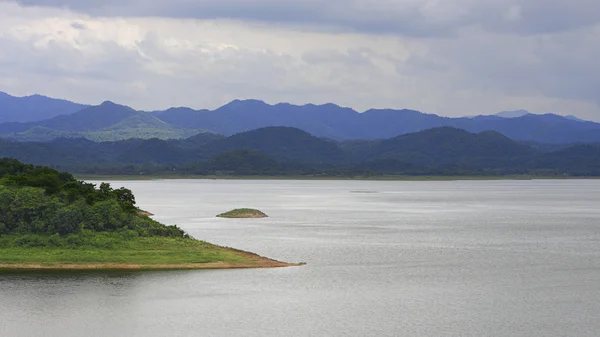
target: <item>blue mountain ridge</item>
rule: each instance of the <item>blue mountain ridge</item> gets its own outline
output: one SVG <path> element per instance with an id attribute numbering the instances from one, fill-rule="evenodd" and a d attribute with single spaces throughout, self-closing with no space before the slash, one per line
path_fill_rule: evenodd
<path id="1" fill-rule="evenodd" d="M 48 140 L 61 137 L 86 137 L 110 140 L 112 132 L 134 137 L 144 131 L 144 138 L 186 138 L 192 133 L 208 132 L 228 136 L 269 126 L 281 126 L 298 128 L 318 137 L 339 140 L 363 139 L 367 140 L 392 138 L 401 135 L 439 127 L 454 127 L 474 133 L 485 131 L 496 131 L 514 140 L 554 144 L 600 142 L 600 123 L 591 122 L 552 114 L 539 115 L 522 112 L 509 118 L 495 115 L 485 116 L 450 118 L 407 109 L 372 109 L 362 112 L 332 104 L 316 105 L 312 104 L 298 105 L 283 103 L 271 105 L 259 100 L 235 100 L 215 110 L 196 110 L 184 107 L 172 108 L 163 111 L 143 112 L 110 102 L 106 102 L 98 106 L 76 106 L 69 102 L 56 100 L 67 105 L 59 114 L 53 104 L 59 104 L 45 97 L 35 113 L 28 114 L 39 116 L 50 110 L 53 117 L 37 121 L 0 123 L 0 137 L 21 140 Z M 31 97 L 15 98 L 6 94 L 0 94 L 0 116 L 7 109 L 2 101 L 9 96 L 11 110 L 16 110 L 21 102 L 24 110 L 31 109 Z M 103 133 L 101 138 L 93 133 Z M 135 126 L 135 132 L 129 130 Z"/>

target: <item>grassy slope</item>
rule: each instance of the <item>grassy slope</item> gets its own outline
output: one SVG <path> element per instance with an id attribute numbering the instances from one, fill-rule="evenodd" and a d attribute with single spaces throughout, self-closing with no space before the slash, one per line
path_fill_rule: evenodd
<path id="1" fill-rule="evenodd" d="M 83 136 L 94 141 L 108 141 L 123 140 L 132 138 L 151 139 L 149 138 L 170 139 L 177 139 L 190 137 L 199 133 L 199 130 L 192 130 L 175 127 L 166 123 L 147 113 L 139 113 L 124 120 L 119 123 L 107 128 L 98 131 L 83 133 Z"/>
<path id="2" fill-rule="evenodd" d="M 233 249 L 218 246 L 205 242 L 192 239 L 181 239 L 157 237 L 124 239 L 115 234 L 101 233 L 89 237 L 85 242 L 72 245 L 69 238 L 54 238 L 54 245 L 48 245 L 47 241 L 49 237 L 36 237 L 46 241 L 43 248 L 30 243 L 25 246 L 19 246 L 15 243 L 23 237 L 15 236 L 0 236 L 0 270 L 23 269 L 42 269 L 46 268 L 67 269 L 183 269 L 228 268 L 276 267 L 290 266 L 288 264 L 260 257 L 254 254 Z"/>
<path id="3" fill-rule="evenodd" d="M 36 126 L 24 132 L 6 135 L 7 139 L 22 141 L 48 141 L 52 139 L 63 137 L 72 138 L 83 137 L 93 141 L 101 142 L 125 140 L 133 138 L 148 139 L 152 138 L 167 139 L 180 139 L 190 137 L 202 132 L 202 130 L 195 130 L 176 127 L 168 124 L 146 113 L 138 113 L 118 123 L 106 128 L 100 130 L 83 132 L 77 132 L 61 131 L 46 127 Z"/>

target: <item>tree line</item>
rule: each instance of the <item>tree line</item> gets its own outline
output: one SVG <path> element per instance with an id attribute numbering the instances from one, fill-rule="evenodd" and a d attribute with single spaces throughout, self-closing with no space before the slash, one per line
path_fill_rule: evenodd
<path id="1" fill-rule="evenodd" d="M 16 160 L 4 158 L 0 160 L 0 235 L 21 234 L 59 235 L 63 236 L 85 232 L 108 232 L 127 231 L 134 235 L 140 236 L 187 237 L 186 233 L 176 226 L 166 226 L 140 214 L 132 191 L 125 188 L 114 189 L 107 183 L 102 183 L 98 187 L 93 184 L 77 180 L 71 174 L 57 171 L 51 168 L 24 164 Z"/>

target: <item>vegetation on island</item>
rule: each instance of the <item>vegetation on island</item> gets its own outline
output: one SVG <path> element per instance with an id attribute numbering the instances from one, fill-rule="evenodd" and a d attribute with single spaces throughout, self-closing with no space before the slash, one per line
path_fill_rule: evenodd
<path id="1" fill-rule="evenodd" d="M 115 189 L 103 182 L 98 188 L 93 184 L 76 180 L 70 173 L 61 173 L 49 168 L 23 164 L 13 159 L 0 159 L 0 269 L 36 269 L 57 267 L 75 269 L 147 268 L 151 269 L 248 267 L 282 266 L 286 264 L 260 257 L 246 252 L 220 247 L 194 239 L 177 226 L 167 226 L 152 220 L 136 207 L 135 197 L 131 191 L 125 188 Z"/>
<path id="2" fill-rule="evenodd" d="M 224 218 L 263 218 L 268 217 L 266 214 L 261 211 L 254 209 L 244 208 L 240 208 L 242 209 L 236 209 L 217 215 L 217 217 Z"/>

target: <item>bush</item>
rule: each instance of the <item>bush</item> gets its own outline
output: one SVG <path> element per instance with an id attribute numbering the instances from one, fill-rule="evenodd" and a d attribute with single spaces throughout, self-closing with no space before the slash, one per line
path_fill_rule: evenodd
<path id="1" fill-rule="evenodd" d="M 15 245 L 19 247 L 31 248 L 42 247 L 47 247 L 49 244 L 49 237 L 42 236 L 38 235 L 25 235 L 18 237 L 15 241 Z"/>
<path id="2" fill-rule="evenodd" d="M 80 246 L 81 246 L 84 244 L 84 240 L 82 236 L 75 234 L 69 234 L 66 238 L 66 244 L 70 247 L 74 248 Z"/>
<path id="3" fill-rule="evenodd" d="M 131 230 L 123 230 L 119 232 L 119 234 L 120 238 L 124 240 L 131 240 L 140 236 L 138 232 Z"/>
<path id="4" fill-rule="evenodd" d="M 59 234 L 52 234 L 48 239 L 48 245 L 51 247 L 62 247 L 63 245 L 63 241 Z"/>

